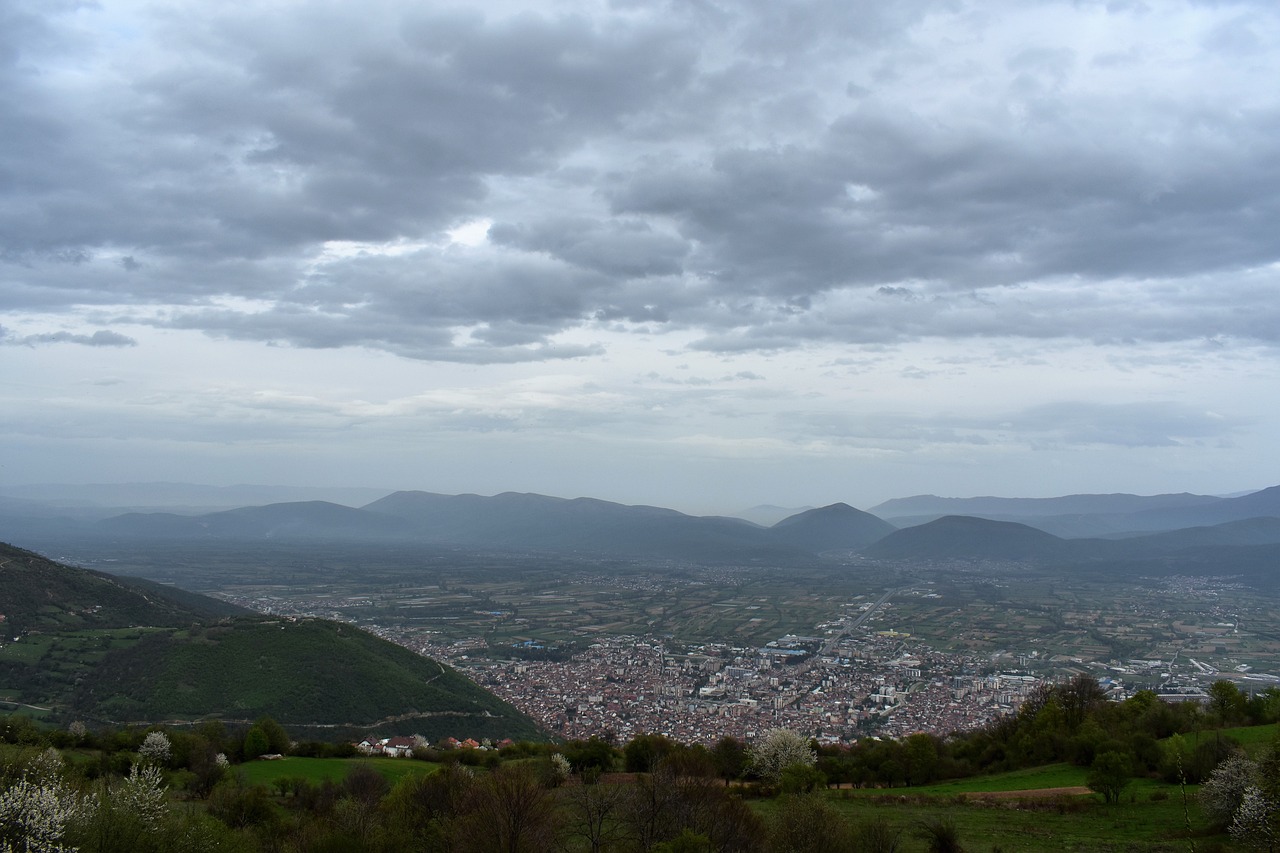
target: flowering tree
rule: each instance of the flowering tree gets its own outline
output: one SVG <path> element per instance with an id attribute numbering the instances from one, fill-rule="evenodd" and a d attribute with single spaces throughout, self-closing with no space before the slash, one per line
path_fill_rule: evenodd
<path id="1" fill-rule="evenodd" d="M 62 779 L 62 758 L 54 749 L 48 749 L 32 762 L 18 780 L 0 793 L 0 853 L 64 853 L 72 849 L 63 844 L 69 826 L 92 813 L 95 803 L 91 798 L 82 797 Z"/>
<path id="2" fill-rule="evenodd" d="M 748 750 L 748 768 L 770 784 L 776 784 L 781 778 L 784 770 L 793 765 L 799 764 L 809 766 L 816 763 L 816 754 L 804 737 L 793 730 L 781 728 L 772 730 Z"/>
<path id="3" fill-rule="evenodd" d="M 1241 803 L 1229 828 L 1230 835 L 1236 840 L 1253 848 L 1274 851 L 1280 841 L 1280 837 L 1276 825 L 1277 803 L 1271 801 L 1259 786 L 1251 785 L 1245 790 Z"/>
<path id="4" fill-rule="evenodd" d="M 147 828 L 154 829 L 160 825 L 168 814 L 168 804 L 161 769 L 153 763 L 144 765 L 134 765 L 129 775 L 113 792 L 117 806 L 126 810 L 132 814 Z"/>
<path id="5" fill-rule="evenodd" d="M 162 765 L 168 762 L 171 752 L 171 744 L 167 735 L 158 730 L 148 733 L 139 749 L 139 757 L 145 762 Z"/>
<path id="6" fill-rule="evenodd" d="M 1217 825 L 1229 825 L 1243 801 L 1246 790 L 1256 783 L 1258 768 L 1256 763 L 1245 756 L 1237 754 L 1220 763 L 1203 784 L 1199 793 L 1199 800 L 1207 816 Z"/>

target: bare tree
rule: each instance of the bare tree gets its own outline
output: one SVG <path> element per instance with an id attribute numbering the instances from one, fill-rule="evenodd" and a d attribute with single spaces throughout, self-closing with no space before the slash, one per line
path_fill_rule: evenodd
<path id="1" fill-rule="evenodd" d="M 571 837 L 582 840 L 591 853 L 599 853 L 612 847 L 621 836 L 623 828 L 619 820 L 619 815 L 628 796 L 628 787 L 617 784 L 597 783 L 573 786 L 564 792 L 564 802 L 570 821 L 568 833 Z"/>
<path id="2" fill-rule="evenodd" d="M 552 795 L 528 765 L 507 764 L 497 769 L 473 789 L 468 815 L 453 825 L 453 849 L 463 853 L 544 853 L 557 847 L 560 834 L 560 820 Z"/>

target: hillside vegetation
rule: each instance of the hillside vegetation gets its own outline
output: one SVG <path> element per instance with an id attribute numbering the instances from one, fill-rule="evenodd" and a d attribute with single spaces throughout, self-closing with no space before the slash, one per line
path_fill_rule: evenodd
<path id="1" fill-rule="evenodd" d="M 537 728 L 520 713 L 448 667 L 349 625 L 314 619 L 292 621 L 246 618 L 190 630 L 150 633 L 135 644 L 105 656 L 100 664 L 82 675 L 71 697 L 72 710 L 84 716 L 120 722 L 216 718 L 248 721 L 266 714 L 291 727 L 333 727 L 364 729 L 387 725 L 476 736 L 534 737 Z"/>
<path id="2" fill-rule="evenodd" d="M 315 619 L 295 621 L 266 618 L 210 598 L 154 584 L 66 566 L 27 551 L 0 544 L 0 603 L 5 639 L 0 644 L 0 702 L 64 718 L 102 724 L 209 720 L 248 721 L 267 714 L 298 730 L 313 728 L 343 733 L 409 728 L 434 736 L 537 738 L 540 730 L 529 718 L 446 666 L 349 625 Z"/>

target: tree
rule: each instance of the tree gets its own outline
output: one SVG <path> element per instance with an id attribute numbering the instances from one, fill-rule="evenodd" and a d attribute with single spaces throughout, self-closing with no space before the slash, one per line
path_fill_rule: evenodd
<path id="1" fill-rule="evenodd" d="M 1096 793 L 1102 794 L 1106 803 L 1118 802 L 1122 791 L 1130 783 L 1131 763 L 1129 756 L 1117 751 L 1108 751 L 1100 754 L 1094 759 L 1086 779 L 1087 786 Z"/>
<path id="2" fill-rule="evenodd" d="M 267 753 L 270 748 L 268 737 L 261 727 L 255 725 L 249 729 L 244 738 L 243 747 L 243 756 L 246 761 L 251 760 Z"/>
<path id="3" fill-rule="evenodd" d="M 766 734 L 764 738 L 748 750 L 748 762 L 750 770 L 770 784 L 778 783 L 785 768 L 795 764 L 812 765 L 816 763 L 816 753 L 805 738 L 793 730 L 780 728 L 772 730 Z"/>
<path id="4" fill-rule="evenodd" d="M 828 777 L 812 765 L 796 762 L 784 768 L 779 779 L 779 785 L 782 793 L 793 794 L 809 793 L 819 788 L 826 787 Z"/>
<path id="5" fill-rule="evenodd" d="M 291 742 L 288 735 L 280 724 L 269 716 L 264 716 L 255 721 L 255 727 L 259 728 L 267 738 L 268 746 L 267 752 L 277 754 L 286 754 L 290 752 Z"/>
<path id="6" fill-rule="evenodd" d="M 782 801 L 770 828 L 768 850 L 772 853 L 850 853 L 858 849 L 853 829 L 843 816 L 824 800 L 814 796 L 786 796 Z"/>
<path id="7" fill-rule="evenodd" d="M 1092 710 L 1106 701 L 1106 695 L 1095 678 L 1086 674 L 1079 674 L 1067 683 L 1054 689 L 1054 694 L 1062 706 L 1065 722 L 1069 730 L 1073 732 L 1081 725 Z"/>
<path id="8" fill-rule="evenodd" d="M 549 792 L 539 781 L 533 768 L 522 764 L 508 764 L 500 767 L 473 788 L 469 804 L 469 814 L 454 827 L 451 849 L 464 853 L 539 853 L 555 849 L 560 834 L 559 813 Z"/>
<path id="9" fill-rule="evenodd" d="M 1206 816 L 1214 823 L 1221 826 L 1229 825 L 1240 807 L 1248 788 L 1256 785 L 1258 774 L 1257 763 L 1238 753 L 1221 762 L 1201 787 L 1198 797 Z"/>
<path id="10" fill-rule="evenodd" d="M 580 773 L 591 768 L 606 772 L 612 769 L 618 752 L 607 742 L 597 736 L 593 736 L 588 740 L 572 741 L 564 747 L 564 755 L 570 762 L 574 770 Z"/>
<path id="11" fill-rule="evenodd" d="M 1231 836 L 1238 841 L 1256 849 L 1275 850 L 1280 840 L 1280 832 L 1277 827 L 1277 803 L 1269 798 L 1258 785 L 1251 785 L 1246 790 L 1229 830 Z"/>
<path id="12" fill-rule="evenodd" d="M 743 742 L 732 736 L 724 736 L 717 742 L 712 750 L 712 756 L 718 775 L 724 779 L 726 786 L 732 780 L 741 776 L 747 765 L 747 748 Z"/>
<path id="13" fill-rule="evenodd" d="M 621 832 L 616 816 L 626 800 L 628 789 L 621 784 L 579 784 L 566 790 L 565 805 L 570 819 L 569 834 L 584 841 L 590 853 L 600 853 L 615 846 Z"/>
<path id="14" fill-rule="evenodd" d="M 675 746 L 672 741 L 662 735 L 638 735 L 629 742 L 624 749 L 624 765 L 627 772 L 649 773 L 654 771 L 661 760 L 671 753 Z"/>
<path id="15" fill-rule="evenodd" d="M 138 750 L 139 758 L 144 762 L 162 766 L 168 762 L 171 754 L 171 741 L 163 731 L 153 731 L 147 734 Z"/>
<path id="16" fill-rule="evenodd" d="M 1211 709 L 1218 719 L 1220 725 L 1227 725 L 1243 718 L 1247 708 L 1247 699 L 1233 682 L 1223 679 L 1214 682 L 1209 689 L 1210 698 L 1209 703 Z"/>
<path id="17" fill-rule="evenodd" d="M 57 751 L 49 748 L 33 760 L 18 779 L 0 792 L 0 850 L 28 853 L 59 853 L 64 850 L 64 838 L 74 823 L 87 820 L 97 808 L 93 798 L 82 797 L 62 779 L 62 760 Z"/>

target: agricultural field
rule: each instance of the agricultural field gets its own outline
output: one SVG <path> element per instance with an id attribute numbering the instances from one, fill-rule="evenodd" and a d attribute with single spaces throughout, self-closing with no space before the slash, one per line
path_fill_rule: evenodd
<path id="1" fill-rule="evenodd" d="M 786 634 L 821 636 L 837 619 L 893 590 L 866 626 L 907 636 L 938 651 L 995 656 L 1008 652 L 1022 666 L 1067 672 L 1087 661 L 1193 660 L 1234 677 L 1246 672 L 1280 673 L 1280 601 L 1223 578 L 1119 578 L 1102 571 L 1065 575 L 1008 564 L 879 565 L 855 559 L 782 569 L 763 565 L 707 566 L 385 548 L 241 549 L 225 546 L 196 554 L 186 551 L 77 555 L 94 568 L 148 577 L 268 612 L 325 616 L 407 636 L 430 638 L 435 647 L 464 642 L 472 655 L 501 656 L 516 646 L 571 647 L 608 635 L 653 635 L 688 644 L 713 642 L 744 646 L 761 645 Z"/>

